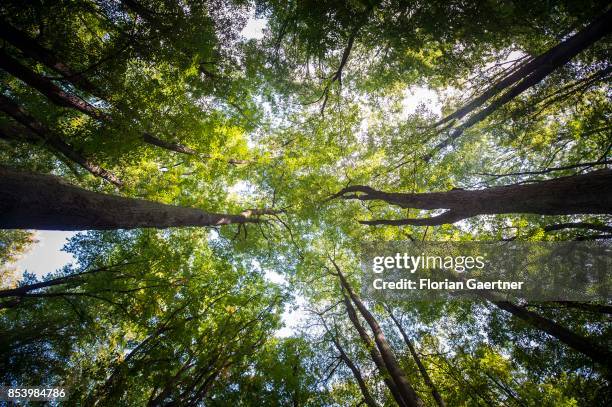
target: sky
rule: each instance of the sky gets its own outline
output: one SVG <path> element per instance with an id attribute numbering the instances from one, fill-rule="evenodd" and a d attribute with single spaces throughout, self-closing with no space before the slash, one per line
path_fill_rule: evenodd
<path id="1" fill-rule="evenodd" d="M 403 110 L 402 115 L 404 118 L 411 114 L 415 113 L 419 106 L 424 105 L 428 110 L 437 115 L 441 115 L 442 104 L 439 95 L 434 91 L 426 87 L 420 86 L 412 86 L 405 90 L 402 104 Z"/>
<path id="2" fill-rule="evenodd" d="M 263 30 L 267 24 L 267 19 L 260 19 L 256 18 L 253 11 L 251 11 L 250 16 L 244 29 L 242 30 L 241 35 L 247 39 L 261 39 L 263 36 Z"/>
<path id="3" fill-rule="evenodd" d="M 33 244 L 27 252 L 18 259 L 14 264 L 20 273 L 26 271 L 33 273 L 40 277 L 56 270 L 67 264 L 74 262 L 74 256 L 61 250 L 64 245 L 70 237 L 74 236 L 77 232 L 55 231 L 35 231 L 35 240 L 38 242 Z"/>

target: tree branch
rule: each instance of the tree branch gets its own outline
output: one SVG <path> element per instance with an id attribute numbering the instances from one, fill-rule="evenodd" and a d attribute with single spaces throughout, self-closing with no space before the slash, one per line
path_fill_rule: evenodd
<path id="1" fill-rule="evenodd" d="M 562 177 L 531 184 L 515 184 L 478 190 L 469 190 L 455 189 L 444 192 L 416 193 L 400 193 L 379 191 L 367 186 L 358 185 L 346 187 L 325 201 L 340 198 L 364 201 L 377 200 L 403 208 L 409 208 L 425 210 L 444 209 L 448 211 L 432 218 L 422 219 L 385 220 L 361 221 L 361 223 L 371 225 L 437 225 L 456 222 L 460 220 L 479 215 L 519 213 L 529 213 L 545 215 L 594 214 L 605 214 L 612 213 L 612 191 L 609 187 L 612 183 L 612 170 L 604 169 L 584 174 Z"/>
<path id="2" fill-rule="evenodd" d="M 115 175 L 111 172 L 91 162 L 79 153 L 71 146 L 65 142 L 56 134 L 32 117 L 26 111 L 4 95 L 0 94 L 0 109 L 29 130 L 23 137 L 24 141 L 32 142 L 32 137 L 31 132 L 51 147 L 82 167 L 92 174 L 101 178 L 119 187 L 123 186 L 123 182 Z M 8 131 L 11 135 L 10 127 Z M 15 136 L 14 132 L 11 136 Z"/>

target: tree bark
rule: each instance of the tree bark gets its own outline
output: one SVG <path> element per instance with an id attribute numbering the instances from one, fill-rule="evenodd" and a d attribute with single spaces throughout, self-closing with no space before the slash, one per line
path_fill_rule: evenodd
<path id="1" fill-rule="evenodd" d="M 609 349 L 599 345 L 588 339 L 571 331 L 552 320 L 507 301 L 500 300 L 490 293 L 484 292 L 479 295 L 488 300 L 499 308 L 504 310 L 510 313 L 514 316 L 524 321 L 535 328 L 548 334 L 557 339 L 572 349 L 585 355 L 595 362 L 603 365 L 609 369 L 612 367 L 612 354 Z"/>
<path id="2" fill-rule="evenodd" d="M 513 73 L 489 88 L 481 95 L 435 124 L 437 126 L 455 119 L 460 119 L 468 114 L 502 91 L 518 82 L 518 84 L 505 93 L 484 109 L 472 116 L 464 123 L 452 131 L 451 135 L 436 146 L 434 152 L 439 150 L 449 145 L 462 134 L 464 130 L 485 119 L 496 110 L 541 81 L 551 73 L 568 62 L 578 54 L 602 38 L 609 34 L 612 30 L 609 22 L 612 18 L 612 8 L 592 22 L 582 30 L 534 59 Z M 432 152 L 425 157 L 426 162 L 431 158 Z"/>
<path id="3" fill-rule="evenodd" d="M 376 407 L 378 406 L 371 395 L 363 378 L 359 369 L 345 352 L 336 334 L 333 333 L 328 326 L 322 314 L 319 314 L 320 318 L 327 333 L 330 335 L 332 342 L 339 353 L 341 359 L 351 371 L 357 382 L 363 397 L 363 402 L 370 407 Z"/>
<path id="4" fill-rule="evenodd" d="M 479 96 L 475 98 L 464 106 L 440 120 L 433 126 L 438 126 L 455 119 L 460 119 L 482 105 L 488 100 L 496 95 L 500 92 L 536 71 L 546 66 L 556 69 L 600 39 L 610 33 L 610 27 L 605 22 L 612 18 L 612 10 L 608 12 L 596 19 L 580 31 L 563 41 L 559 43 L 552 48 L 534 58 L 512 73 L 491 86 Z"/>
<path id="5" fill-rule="evenodd" d="M 392 349 L 388 343 L 382 330 L 375 318 L 369 311 L 354 292 L 340 269 L 334 261 L 332 261 L 342 286 L 347 292 L 352 301 L 370 327 L 373 333 L 375 342 L 379 350 L 385 365 L 389 372 L 407 406 L 412 407 L 422 407 L 423 403 L 410 384 L 393 353 Z"/>
<path id="6" fill-rule="evenodd" d="M 556 301 L 554 302 L 565 307 L 579 310 L 592 313 L 608 315 L 612 315 L 612 305 L 604 304 L 590 303 L 570 301 Z"/>
<path id="7" fill-rule="evenodd" d="M 371 357 L 378 369 L 387 387 L 391 393 L 394 399 L 400 407 L 404 407 L 407 406 L 402 397 L 396 385 L 390 376 L 388 370 L 380 353 L 376 348 L 376 347 L 360 322 L 355 309 L 349 299 L 345 294 L 343 289 L 342 295 L 346 310 L 350 320 L 357 331 L 364 345 L 369 352 Z"/>
<path id="8" fill-rule="evenodd" d="M 0 19 L 0 37 L 18 49 L 25 55 L 43 64 L 52 69 L 63 77 L 63 78 L 77 87 L 99 98 L 104 98 L 100 90 L 81 74 L 72 70 L 71 68 L 62 62 L 50 51 L 43 47 L 24 33 L 8 24 L 9 23 Z"/>
<path id="9" fill-rule="evenodd" d="M 342 360 L 352 372 L 354 377 L 357 382 L 363 397 L 365 404 L 369 407 L 377 407 L 378 405 L 374 400 L 370 393 L 358 367 L 355 365 L 345 352 L 335 337 L 333 341 L 336 347 L 340 354 Z"/>
<path id="10" fill-rule="evenodd" d="M 51 147 L 82 167 L 92 174 L 102 178 L 121 188 L 123 183 L 116 175 L 109 171 L 88 160 L 75 150 L 52 131 L 32 117 L 26 111 L 4 95 L 0 94 L 0 109 L 29 130 L 24 133 L 23 140 L 28 142 L 32 142 L 32 135 L 35 135 Z M 19 138 L 13 126 L 0 129 L 0 131 L 11 138 Z"/>
<path id="11" fill-rule="evenodd" d="M 27 128 L 22 139 L 27 142 L 32 142 L 33 135 L 39 138 L 54 149 L 62 154 L 67 158 L 73 161 L 97 177 L 102 178 L 119 187 L 124 184 L 116 175 L 85 158 L 56 134 L 32 117 L 24 110 L 4 95 L 0 94 L 0 109 Z M 18 137 L 15 127 L 8 127 L 0 129 L 0 131 L 7 136 L 5 137 L 14 138 Z"/>
<path id="12" fill-rule="evenodd" d="M 410 339 L 407 335 L 405 331 L 402 326 L 393 313 L 390 308 L 386 307 L 388 313 L 393 321 L 400 332 L 412 356 L 415 361 L 423 379 L 426 384 L 430 389 L 433 397 L 439 407 L 445 407 L 446 405 L 429 375 Z"/>
<path id="13" fill-rule="evenodd" d="M 74 95 L 63 90 L 49 79 L 36 73 L 10 56 L 4 51 L 0 50 L 0 68 L 21 80 L 38 91 L 52 102 L 61 107 L 73 108 L 89 116 L 98 120 L 104 119 L 104 115 L 89 103 Z"/>
<path id="14" fill-rule="evenodd" d="M 448 209 L 443 214 L 429 218 L 413 219 L 361 221 L 360 223 L 368 225 L 438 225 L 456 222 L 460 220 L 479 215 L 492 214 L 527 213 L 545 215 L 596 214 L 612 214 L 612 170 L 604 169 L 584 174 L 553 179 L 531 184 L 518 184 L 475 190 L 453 190 L 445 192 L 419 193 L 389 193 L 358 185 L 345 188 L 330 198 L 355 199 L 364 201 L 379 200 L 404 208 L 411 208 L 427 210 L 440 209 Z"/>
<path id="15" fill-rule="evenodd" d="M 0 229 L 76 230 L 102 230 L 142 228 L 146 227 L 161 228 L 187 226 L 213 226 L 233 224 L 256 223 L 262 221 L 258 216 L 250 216 L 248 212 L 238 215 L 210 213 L 198 209 L 168 205 L 150 201 L 104 194 L 86 190 L 66 183 L 60 178 L 55 176 L 26 173 L 0 167 Z M 270 210 L 260 210 L 269 214 L 279 212 Z"/>
<path id="16" fill-rule="evenodd" d="M 595 224 L 587 222 L 569 222 L 567 223 L 554 224 L 543 227 L 545 228 L 542 229 L 546 232 L 557 231 L 565 229 L 587 229 L 596 230 L 602 232 L 612 232 L 612 226 L 602 225 Z"/>

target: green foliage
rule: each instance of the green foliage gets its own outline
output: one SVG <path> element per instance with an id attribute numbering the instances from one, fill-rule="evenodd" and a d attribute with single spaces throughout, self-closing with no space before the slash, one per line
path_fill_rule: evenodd
<path id="1" fill-rule="evenodd" d="M 0 230 L 0 286 L 5 287 L 13 287 L 18 279 L 16 275 L 16 269 L 13 263 L 26 253 L 32 244 L 36 242 L 33 232 L 20 230 Z"/>
<path id="2" fill-rule="evenodd" d="M 92 83 L 89 91 L 4 39 L 3 50 L 33 72 L 94 107 L 103 116 L 96 118 L 54 102 L 33 86 L 0 69 L 1 92 L 84 157 L 120 176 L 125 186 L 115 188 L 68 159 L 42 138 L 35 142 L 11 139 L 2 132 L 7 126 L 21 125 L 9 114 L 0 113 L 0 165 L 54 175 L 90 190 L 225 213 L 265 207 L 281 211 L 258 223 L 210 228 L 82 232 L 66 245 L 76 262 L 44 276 L 25 275 L 19 282 L 7 266 L 33 242 L 31 231 L 0 231 L 0 378 L 3 383 L 70 386 L 68 405 L 159 405 L 332 406 L 359 405 L 364 399 L 352 369 L 341 359 L 334 338 L 357 368 L 374 400 L 381 406 L 396 405 L 369 350 L 349 320 L 332 260 L 340 267 L 357 294 L 360 288 L 359 264 L 363 243 L 403 240 L 463 241 L 599 239 L 607 234 L 579 228 L 549 229 L 549 225 L 580 222 L 602 227 L 610 226 L 610 215 L 486 215 L 439 226 L 365 226 L 359 220 L 427 217 L 433 213 L 384 203 L 328 199 L 347 185 L 364 185 L 390 192 L 433 192 L 535 182 L 590 171 L 610 165 L 609 36 L 603 39 L 468 130 L 450 146 L 423 160 L 447 134 L 432 125 L 508 74 L 597 17 L 609 5 L 602 1 L 294 1 L 68 0 L 51 2 L 3 2 L 0 16 Z M 569 406 L 610 404 L 609 371 L 551 336 L 482 300 L 392 304 L 426 369 L 448 406 Z M 556 303 L 525 303 L 524 307 L 608 348 L 611 334 L 608 315 Z M 382 305 L 365 299 L 415 390 L 429 406 L 435 401 L 404 339 Z M 240 34 L 252 9 L 268 23 L 262 39 L 246 39 Z M 432 95 L 440 102 L 411 106 L 420 93 Z M 147 134 L 176 148 L 145 142 Z M 284 323 L 292 327 L 290 337 L 280 335 Z"/>

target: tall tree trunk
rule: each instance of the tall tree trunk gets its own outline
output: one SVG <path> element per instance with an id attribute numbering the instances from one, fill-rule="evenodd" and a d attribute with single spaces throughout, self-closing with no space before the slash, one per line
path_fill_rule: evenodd
<path id="1" fill-rule="evenodd" d="M 354 377 L 357 382 L 364 400 L 365 404 L 369 407 L 378 407 L 378 404 L 374 400 L 370 393 L 364 380 L 359 369 L 352 361 L 345 352 L 339 343 L 336 338 L 333 339 L 334 343 L 336 347 L 340 354 L 342 360 L 352 372 Z"/>
<path id="2" fill-rule="evenodd" d="M 591 303 L 580 302 L 570 301 L 555 301 L 555 303 L 567 308 L 571 308 L 587 312 L 599 314 L 612 315 L 612 305 Z"/>
<path id="3" fill-rule="evenodd" d="M 382 330 L 377 321 L 354 292 L 345 277 L 336 263 L 332 261 L 342 285 L 357 308 L 372 330 L 375 342 L 379 350 L 385 364 L 403 399 L 409 407 L 422 407 L 423 403 L 410 384 L 404 372 L 401 368 L 394 354 L 392 349 L 388 343 Z"/>
<path id="4" fill-rule="evenodd" d="M 78 278 L 84 274 L 89 274 L 87 273 L 78 273 L 48 280 L 41 282 L 24 285 L 19 286 L 15 288 L 5 289 L 0 290 L 0 298 L 13 297 L 22 297 L 31 291 L 37 290 L 41 289 L 65 284 L 73 282 L 73 280 L 79 281 Z M 2 303 L 0 303 L 0 308 L 2 308 Z"/>
<path id="5" fill-rule="evenodd" d="M 599 363 L 610 369 L 612 366 L 612 354 L 610 350 L 593 342 L 589 339 L 577 334 L 562 326 L 552 320 L 507 301 L 499 300 L 493 293 L 483 292 L 479 294 L 498 307 L 508 312 L 527 323 L 531 326 L 552 336 L 572 349 L 581 353 L 592 359 L 595 363 Z"/>
<path id="6" fill-rule="evenodd" d="M 385 307 L 391 318 L 400 332 L 416 364 L 423 379 L 426 384 L 430 389 L 433 397 L 437 405 L 441 407 L 445 407 L 446 405 L 429 375 L 410 339 L 407 335 L 405 331 L 399 321 L 395 316 L 390 308 Z"/>
<path id="7" fill-rule="evenodd" d="M 525 78 L 535 71 L 539 70 L 545 67 L 556 69 L 565 63 L 603 37 L 609 34 L 611 29 L 607 23 L 612 17 L 612 10 L 596 19 L 580 31 L 559 43 L 544 53 L 539 55 L 523 65 L 515 71 L 494 84 L 477 97 L 462 107 L 445 117 L 435 124 L 435 127 L 453 120 L 462 118 L 508 87 Z"/>
<path id="8" fill-rule="evenodd" d="M 34 135 L 67 158 L 78 164 L 92 174 L 102 178 L 115 185 L 120 187 L 124 184 L 116 175 L 109 171 L 88 160 L 75 150 L 52 131 L 32 117 L 26 111 L 4 95 L 0 94 L 0 109 L 29 130 L 23 136 L 24 141 L 31 142 Z M 7 134 L 9 138 L 19 139 L 19 135 L 15 131 L 15 127 L 3 127 L 0 132 Z"/>
<path id="9" fill-rule="evenodd" d="M 595 224 L 587 222 L 569 222 L 567 223 L 563 223 L 548 225 L 542 229 L 546 232 L 557 231 L 565 229 L 588 229 L 595 230 L 603 232 L 612 232 L 612 226 L 602 225 Z"/>
<path id="10" fill-rule="evenodd" d="M 80 277 L 101 272 L 108 271 L 118 266 L 123 266 L 137 263 L 135 262 L 122 262 L 113 265 L 105 266 L 90 270 L 64 276 L 40 282 L 23 285 L 13 288 L 0 290 L 0 299 L 7 298 L 12 298 L 7 301 L 0 302 L 0 309 L 5 308 L 11 308 L 19 304 L 23 298 L 29 295 L 31 291 L 39 290 L 45 288 L 53 287 L 61 285 L 68 285 L 72 288 L 76 287 L 84 281 Z"/>
<path id="11" fill-rule="evenodd" d="M 97 120 L 110 121 L 111 117 L 106 115 L 84 100 L 62 89 L 47 78 L 33 71 L 0 49 L 0 67 L 12 75 L 20 79 L 45 96 L 53 103 L 61 107 L 73 108 Z M 51 56 L 45 49 L 39 46 L 35 42 L 26 44 L 27 36 L 8 26 L 8 28 L 0 29 L 0 38 L 16 32 L 15 46 L 23 46 L 23 52 L 32 57 L 59 71 L 68 80 L 76 86 L 91 93 L 93 86 L 83 77 L 72 72 L 67 66 Z M 144 132 L 142 138 L 145 143 L 179 153 L 191 155 L 197 155 L 196 151 L 179 143 L 169 142 Z M 228 158 L 227 163 L 234 165 L 244 164 L 249 161 Z M 202 158 L 212 158 L 209 156 L 202 156 Z M 31 55 L 25 52 L 31 50 Z"/>
<path id="12" fill-rule="evenodd" d="M 484 109 L 468 118 L 468 120 L 452 131 L 450 136 L 438 144 L 431 153 L 425 157 L 425 161 L 429 160 L 433 153 L 449 145 L 460 136 L 468 128 L 485 119 L 495 111 L 541 81 L 551 73 L 567 63 L 578 54 L 602 38 L 609 34 L 612 30 L 609 22 L 612 18 L 612 8 L 574 35 L 532 60 L 516 71 L 492 86 L 481 95 L 434 125 L 436 126 L 455 119 L 460 119 L 468 114 L 505 89 L 518 82 L 515 86 L 506 92 Z"/>
<path id="13" fill-rule="evenodd" d="M 479 215 L 490 214 L 529 213 L 544 215 L 590 214 L 603 214 L 612 213 L 612 170 L 604 169 L 584 174 L 558 178 L 530 184 L 518 184 L 475 190 L 453 190 L 445 192 L 419 193 L 390 193 L 376 190 L 366 186 L 349 186 L 336 194 L 331 198 L 354 199 L 363 201 L 378 200 L 402 207 L 428 210 L 439 209 L 449 209 L 445 213 L 431 218 L 413 219 L 361 221 L 360 223 L 370 225 L 439 225 L 453 222 Z"/>
<path id="14" fill-rule="evenodd" d="M 145 227 L 162 228 L 184 226 L 213 226 L 233 224 L 255 223 L 260 221 L 259 215 L 279 211 L 257 210 L 254 217 L 248 212 L 238 215 L 210 213 L 198 209 L 168 205 L 150 201 L 98 193 L 67 184 L 60 177 L 19 172 L 0 167 L 0 228 L 5 229 L 80 230 L 101 230 L 141 228 Z"/>
<path id="15" fill-rule="evenodd" d="M 31 143 L 34 135 L 67 158 L 78 164 L 89 172 L 110 182 L 117 186 L 123 186 L 122 182 L 116 175 L 88 160 L 66 143 L 62 139 L 31 116 L 22 108 L 17 105 L 8 98 L 0 94 L 0 109 L 27 128 L 30 132 L 26 131 L 21 139 Z M 15 127 L 4 127 L 0 131 L 8 135 L 9 138 L 18 139 L 19 135 L 15 131 Z"/>
<path id="16" fill-rule="evenodd" d="M 75 109 L 93 118 L 100 120 L 104 118 L 104 115 L 100 113 L 97 109 L 87 102 L 76 96 L 63 90 L 49 79 L 36 73 L 16 60 L 11 57 L 5 52 L 0 49 L 0 67 L 12 75 L 18 78 L 45 96 L 56 105 Z"/>
<path id="17" fill-rule="evenodd" d="M 6 54 L 4 51 L 0 50 L 0 67 L 29 85 L 45 96 L 53 103 L 61 107 L 72 108 L 86 114 L 95 119 L 103 121 L 111 121 L 111 117 L 102 113 L 92 105 L 78 97 L 63 90 L 48 79 L 32 71 L 28 68 Z M 144 142 L 168 150 L 184 154 L 193 155 L 197 155 L 196 151 L 179 143 L 169 142 L 156 137 L 149 133 L 145 132 L 142 137 Z M 234 159 L 229 159 L 227 163 L 234 164 L 243 164 L 247 161 Z M 208 156 L 203 156 L 203 158 L 211 158 Z"/>
<path id="18" fill-rule="evenodd" d="M 368 350 L 373 361 L 377 367 L 386 385 L 394 399 L 400 407 L 406 407 L 407 403 L 403 399 L 396 384 L 390 376 L 388 370 L 380 353 L 359 320 L 356 312 L 349 298 L 345 294 L 343 288 L 342 291 L 343 299 L 348 316 L 359 335 L 367 350 Z"/>
<path id="19" fill-rule="evenodd" d="M 320 317 L 326 332 L 330 335 L 332 342 L 339 353 L 341 359 L 351 371 L 359 387 L 365 403 L 369 407 L 376 407 L 378 406 L 371 395 L 364 380 L 358 367 L 353 362 L 347 354 L 341 344 L 337 336 L 328 326 L 322 314 L 321 313 Z"/>
<path id="20" fill-rule="evenodd" d="M 6 21 L 0 19 L 0 37 L 21 51 L 26 56 L 40 62 L 60 74 L 63 78 L 77 87 L 99 98 L 103 98 L 102 92 L 86 78 L 81 74 L 73 70 L 56 57 L 53 52 L 48 50 L 29 37 L 28 35 L 13 27 Z"/>

